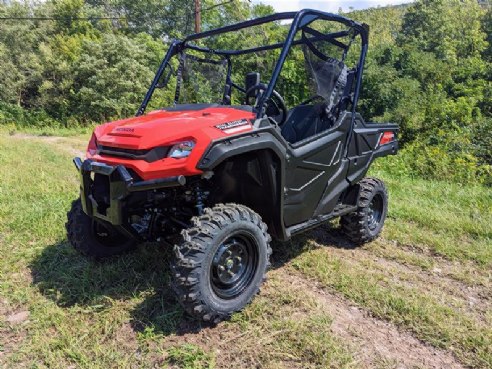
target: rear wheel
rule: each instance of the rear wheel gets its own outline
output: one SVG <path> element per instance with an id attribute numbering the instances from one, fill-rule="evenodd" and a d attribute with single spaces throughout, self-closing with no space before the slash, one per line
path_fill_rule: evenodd
<path id="1" fill-rule="evenodd" d="M 387 215 L 388 199 L 387 191 L 384 184 L 381 180 L 373 178 L 365 178 L 360 181 L 360 189 L 359 206 L 357 210 L 341 217 L 340 223 L 343 231 L 350 240 L 358 244 L 369 242 L 375 239 L 381 232 Z"/>
<path id="2" fill-rule="evenodd" d="M 206 214 L 192 219 L 193 226 L 182 231 L 182 241 L 174 247 L 175 256 L 171 264 L 173 279 L 172 285 L 180 302 L 187 312 L 198 318 L 215 323 L 229 316 L 234 312 L 242 309 L 257 293 L 265 277 L 271 251 L 269 244 L 271 238 L 267 232 L 267 227 L 262 221 L 260 216 L 245 206 L 233 204 L 227 204 L 204 210 Z"/>
<path id="3" fill-rule="evenodd" d="M 130 239 L 116 229 L 109 223 L 93 219 L 85 214 L 82 209 L 80 198 L 73 202 L 70 210 L 67 214 L 67 220 L 66 227 L 68 240 L 75 249 L 84 255 L 98 258 L 102 258 L 120 254 L 131 250 L 136 247 L 136 242 L 132 239 Z"/>

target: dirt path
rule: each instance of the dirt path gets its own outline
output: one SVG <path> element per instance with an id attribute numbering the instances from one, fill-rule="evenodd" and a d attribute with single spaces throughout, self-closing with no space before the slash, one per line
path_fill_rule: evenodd
<path id="1" fill-rule="evenodd" d="M 291 289 L 303 291 L 320 303 L 324 311 L 328 313 L 333 319 L 331 329 L 333 333 L 354 348 L 358 368 L 388 367 L 401 369 L 406 368 L 441 368 L 451 369 L 464 368 L 450 353 L 432 347 L 415 338 L 409 333 L 401 331 L 394 325 L 372 317 L 366 312 L 353 305 L 348 301 L 317 286 L 315 282 L 311 282 L 296 274 L 288 273 L 284 269 L 277 272 L 282 273 L 282 277 Z"/>
<path id="2" fill-rule="evenodd" d="M 269 272 L 269 280 L 275 283 L 267 282 L 260 295 L 270 301 L 277 294 L 285 293 L 299 297 L 299 301 L 310 301 L 311 307 L 293 302 L 283 305 L 277 305 L 280 315 L 301 321 L 311 316 L 322 314 L 333 319 L 329 329 L 335 338 L 348 347 L 355 360 L 353 366 L 359 369 L 380 368 L 409 369 L 419 368 L 434 369 L 465 369 L 449 351 L 437 349 L 419 340 L 409 333 L 386 321 L 373 317 L 366 311 L 357 307 L 347 300 L 323 288 L 315 281 L 310 280 L 296 272 L 290 271 L 287 266 Z M 217 355 L 216 362 L 218 368 L 266 367 L 256 353 L 264 353 L 269 351 L 268 345 L 272 345 L 272 341 L 268 337 L 268 329 L 262 332 L 248 329 L 242 332 L 236 325 L 225 322 L 214 328 L 204 328 L 188 333 L 183 332 L 169 337 L 167 344 L 173 346 L 189 343 L 201 346 L 204 350 L 213 351 Z M 302 361 L 286 357 L 277 361 L 281 368 L 302 368 Z"/>
<path id="3" fill-rule="evenodd" d="M 360 248 L 354 250 L 343 247 L 343 240 L 338 239 L 333 230 L 320 228 L 310 232 L 310 241 L 320 247 L 328 247 L 330 254 L 337 256 L 346 263 L 355 267 L 365 266 L 371 271 L 379 272 L 394 281 L 395 285 L 404 285 L 410 288 L 415 288 L 430 295 L 440 296 L 451 306 L 460 311 L 466 312 L 475 319 L 484 322 L 488 313 L 492 308 L 492 290 L 490 282 L 483 284 L 479 283 L 469 284 L 455 278 L 449 272 L 453 266 L 451 262 L 446 260 L 432 259 L 434 266 L 432 270 L 425 270 L 417 266 L 403 263 L 389 258 L 384 255 L 370 249 Z M 392 247 L 391 241 L 381 238 L 375 242 L 389 249 L 391 254 Z M 333 245 L 340 245 L 337 247 L 330 247 Z M 483 279 L 488 279 L 485 275 Z"/>
<path id="4" fill-rule="evenodd" d="M 33 135 L 22 133 L 16 133 L 10 136 L 10 137 L 14 139 L 30 140 L 33 141 L 46 143 L 52 145 L 61 150 L 65 152 L 75 156 L 84 157 L 85 153 L 83 149 L 88 143 L 78 138 L 55 136 L 47 136 Z"/>

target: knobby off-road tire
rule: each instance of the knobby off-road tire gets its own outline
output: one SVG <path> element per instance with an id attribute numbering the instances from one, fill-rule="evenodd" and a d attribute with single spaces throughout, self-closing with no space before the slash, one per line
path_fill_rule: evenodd
<path id="1" fill-rule="evenodd" d="M 95 221 L 84 213 L 82 209 L 82 205 L 80 199 L 73 201 L 70 211 L 67 214 L 66 228 L 68 241 L 77 251 L 84 255 L 98 259 L 120 254 L 130 251 L 136 247 L 136 242 L 120 233 L 109 224 L 101 221 Z"/>
<path id="2" fill-rule="evenodd" d="M 188 313 L 199 319 L 215 324 L 245 307 L 259 291 L 269 265 L 269 258 L 271 254 L 270 242 L 271 238 L 267 231 L 267 227 L 259 215 L 245 206 L 234 204 L 219 204 L 212 208 L 207 208 L 202 216 L 193 217 L 191 227 L 181 232 L 182 239 L 174 248 L 174 257 L 171 263 L 172 277 L 172 286 L 180 303 Z"/>
<path id="3" fill-rule="evenodd" d="M 360 183 L 360 191 L 359 206 L 357 210 L 341 217 L 340 221 L 342 230 L 347 237 L 353 242 L 357 244 L 362 244 L 373 240 L 378 237 L 383 227 L 387 213 L 388 205 L 388 195 L 384 183 L 380 180 L 373 178 L 364 178 Z"/>

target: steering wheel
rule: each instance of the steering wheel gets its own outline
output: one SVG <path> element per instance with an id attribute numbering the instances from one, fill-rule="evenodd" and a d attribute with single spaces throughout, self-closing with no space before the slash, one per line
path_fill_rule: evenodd
<path id="1" fill-rule="evenodd" d="M 287 119 L 288 109 L 281 95 L 277 91 L 273 90 L 272 94 L 265 103 L 266 107 L 265 111 L 266 115 L 270 117 L 280 126 L 285 123 Z M 245 104 L 254 106 L 257 104 L 268 87 L 265 83 L 259 83 L 249 88 L 245 93 Z M 251 97 L 255 97 L 255 104 L 250 104 L 249 101 Z M 253 91 L 255 93 L 253 96 Z"/>
<path id="2" fill-rule="evenodd" d="M 317 100 L 320 100 L 325 101 L 325 98 L 322 96 L 318 94 L 311 96 L 310 98 L 300 103 L 300 105 L 306 105 L 313 102 Z"/>

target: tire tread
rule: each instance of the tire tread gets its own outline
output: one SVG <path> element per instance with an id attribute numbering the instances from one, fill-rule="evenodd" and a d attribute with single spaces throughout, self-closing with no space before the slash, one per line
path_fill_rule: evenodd
<path id="1" fill-rule="evenodd" d="M 271 237 L 268 232 L 266 224 L 262 221 L 261 217 L 250 209 L 240 204 L 230 203 L 226 204 L 218 204 L 211 208 L 206 208 L 203 215 L 193 217 L 191 221 L 192 227 L 182 230 L 181 234 L 183 242 L 174 245 L 174 253 L 175 257 L 171 264 L 172 278 L 171 285 L 180 303 L 187 312 L 197 318 L 214 324 L 229 317 L 233 312 L 226 314 L 214 310 L 201 299 L 199 285 L 199 277 L 202 260 L 216 233 L 232 222 L 239 221 L 249 221 L 260 229 L 267 245 L 267 261 L 266 272 L 270 265 L 269 259 L 272 252 L 270 245 Z M 259 292 L 261 285 L 266 278 L 266 273 L 255 286 L 254 292 L 246 304 Z"/>
<path id="2" fill-rule="evenodd" d="M 379 234 L 379 232 L 375 234 L 371 234 L 366 226 L 366 220 L 367 216 L 366 209 L 370 204 L 375 192 L 381 190 L 384 195 L 385 201 L 387 201 L 388 194 L 383 181 L 376 178 L 366 177 L 359 182 L 360 186 L 359 205 L 355 211 L 341 217 L 340 221 L 342 232 L 353 242 L 357 244 L 361 244 L 369 242 L 375 239 Z"/>
<path id="3" fill-rule="evenodd" d="M 67 221 L 65 224 L 67 235 L 67 239 L 74 249 L 78 251 L 82 255 L 99 259 L 126 252 L 136 248 L 136 242 L 129 239 L 120 247 L 113 249 L 113 248 L 106 247 L 97 242 L 92 235 L 91 224 L 92 220 L 83 211 L 80 198 L 73 201 L 70 209 L 67 214 Z"/>

